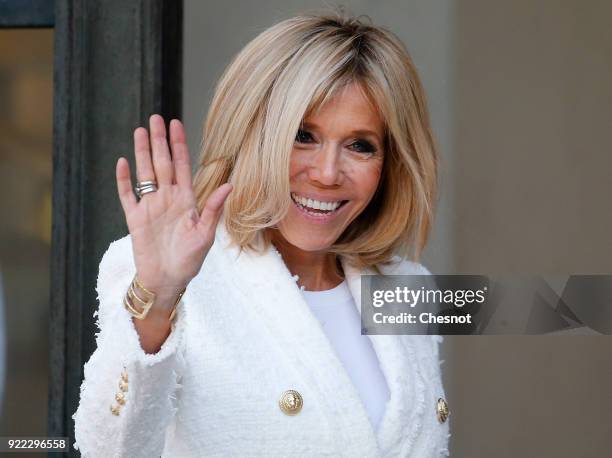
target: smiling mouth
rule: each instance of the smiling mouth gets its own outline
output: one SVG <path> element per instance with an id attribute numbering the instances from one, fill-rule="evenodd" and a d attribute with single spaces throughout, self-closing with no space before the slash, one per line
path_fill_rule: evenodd
<path id="1" fill-rule="evenodd" d="M 319 201 L 305 198 L 294 193 L 291 193 L 291 199 L 301 210 L 313 216 L 317 216 L 330 215 L 339 211 L 349 200 L 344 200 L 328 202 Z"/>

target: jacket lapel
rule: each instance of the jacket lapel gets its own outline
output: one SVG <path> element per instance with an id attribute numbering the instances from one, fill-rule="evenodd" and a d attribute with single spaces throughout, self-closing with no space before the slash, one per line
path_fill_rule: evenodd
<path id="1" fill-rule="evenodd" d="M 368 335 L 378 358 L 381 369 L 389 386 L 390 397 L 388 401 L 376 435 L 380 453 L 384 456 L 408 456 L 416 437 L 421 429 L 420 417 L 423 413 L 425 380 L 419 367 L 419 363 L 415 355 L 415 349 L 412 344 L 414 336 L 392 335 Z M 373 275 L 377 274 L 372 269 L 358 270 L 341 259 L 343 267 L 357 310 L 361 315 L 361 283 L 362 275 Z M 383 274 L 393 274 L 398 275 L 415 273 L 408 267 L 394 265 L 392 269 L 383 266 L 379 266 Z"/>
<path id="2" fill-rule="evenodd" d="M 390 390 L 390 397 L 377 433 L 370 424 L 365 408 L 353 383 L 317 319 L 312 313 L 296 283 L 297 277 L 292 276 L 279 253 L 273 246 L 262 254 L 239 250 L 230 244 L 229 236 L 221 222 L 217 230 L 217 240 L 223 244 L 225 252 L 230 256 L 235 275 L 243 284 L 244 290 L 252 300 L 251 306 L 256 308 L 257 314 L 286 356 L 292 361 L 301 378 L 325 405 L 322 410 L 330 413 L 329 424 L 335 430 L 342 448 L 342 455 L 371 457 L 385 455 L 389 452 L 405 449 L 406 421 L 412 416 L 406 409 L 412 404 L 414 381 L 409 380 L 410 366 L 405 347 L 399 336 L 381 335 L 369 336 Z M 341 259 L 347 281 L 358 311 L 361 311 L 361 274 L 370 272 L 360 272 Z M 304 399 L 305 406 L 310 399 Z"/>

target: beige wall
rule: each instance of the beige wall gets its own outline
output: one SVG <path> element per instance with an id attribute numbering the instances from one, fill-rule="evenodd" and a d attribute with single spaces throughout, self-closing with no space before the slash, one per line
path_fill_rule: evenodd
<path id="1" fill-rule="evenodd" d="M 609 198 L 612 194 L 612 140 L 607 136 L 612 126 L 612 42 L 609 31 L 612 3 L 601 1 L 460 1 L 343 1 L 354 13 L 370 15 L 376 23 L 391 27 L 407 45 L 423 79 L 442 156 L 442 193 L 435 232 L 426 254 L 426 263 L 434 273 L 612 273 L 612 249 L 608 239 L 612 226 Z M 611 341 L 609 337 L 516 337 L 446 337 L 444 349 L 444 373 L 451 413 L 452 457 L 576 457 L 596 457 L 609 455 L 612 401 Z M 288 0 L 206 2 L 186 0 L 184 114 L 194 159 L 201 134 L 200 128 L 216 79 L 230 58 L 260 30 L 297 12 L 322 6 L 325 2 Z"/>
<path id="2" fill-rule="evenodd" d="M 612 137 L 612 41 L 610 30 L 612 3 L 604 1 L 559 0 L 490 2 L 472 0 L 457 8 L 454 20 L 453 49 L 453 152 L 456 157 L 454 218 L 457 223 L 453 232 L 457 269 L 461 271 L 561 273 L 612 273 L 612 252 L 609 238 L 612 233 L 612 213 L 609 202 L 612 195 Z"/>
<path id="3" fill-rule="evenodd" d="M 521 1 L 491 2 L 482 0 L 457 3 L 453 24 L 453 141 L 455 195 L 453 241 L 456 272 L 565 274 L 569 273 L 612 273 L 612 213 L 610 209 L 612 158 L 612 49 L 609 20 L 612 15 L 612 3 L 603 1 Z M 455 408 L 452 449 L 455 457 L 492 456 L 600 457 L 610 455 L 612 421 L 609 414 L 612 407 L 612 341 L 610 337 L 446 337 L 448 395 Z"/>

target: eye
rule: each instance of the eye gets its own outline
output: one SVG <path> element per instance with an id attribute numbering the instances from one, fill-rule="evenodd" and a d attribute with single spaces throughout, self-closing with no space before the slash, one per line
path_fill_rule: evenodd
<path id="1" fill-rule="evenodd" d="M 350 148 L 357 152 L 364 153 L 368 153 L 372 154 L 377 152 L 376 147 L 371 143 L 365 140 L 357 140 L 349 145 L 349 149 Z"/>
<path id="2" fill-rule="evenodd" d="M 307 131 L 300 129 L 299 129 L 296 135 L 295 140 L 296 142 L 301 143 L 310 143 L 314 141 L 314 139 L 311 133 Z"/>

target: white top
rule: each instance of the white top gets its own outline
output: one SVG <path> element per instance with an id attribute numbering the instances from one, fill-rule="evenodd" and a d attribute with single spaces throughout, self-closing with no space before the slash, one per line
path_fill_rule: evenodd
<path id="1" fill-rule="evenodd" d="M 379 365 L 379 361 L 369 337 L 361 334 L 361 320 L 346 280 L 332 289 L 323 291 L 302 291 L 311 310 L 321 324 L 331 344 L 347 371 L 362 400 L 373 428 L 377 430 L 385 409 L 385 405 L 390 396 L 388 385 Z"/>

